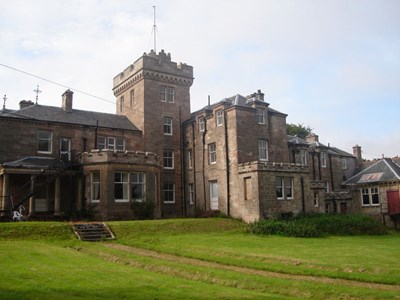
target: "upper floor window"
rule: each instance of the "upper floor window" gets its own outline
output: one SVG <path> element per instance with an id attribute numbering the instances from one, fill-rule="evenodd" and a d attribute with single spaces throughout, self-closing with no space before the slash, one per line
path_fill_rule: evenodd
<path id="1" fill-rule="evenodd" d="M 209 163 L 211 164 L 215 164 L 216 162 L 217 156 L 216 149 L 216 145 L 215 143 L 211 143 L 211 145 L 210 143 L 208 147 L 209 157 Z"/>
<path id="2" fill-rule="evenodd" d="M 199 123 L 199 130 L 200 132 L 204 132 L 205 130 L 205 118 L 203 117 L 201 117 L 198 119 Z"/>
<path id="3" fill-rule="evenodd" d="M 301 149 L 300 152 L 300 161 L 302 165 L 307 165 L 307 150 Z"/>
<path id="4" fill-rule="evenodd" d="M 218 126 L 222 126 L 224 121 L 223 111 L 221 110 L 220 110 L 216 112 L 216 124 L 217 128 Z"/>
<path id="5" fill-rule="evenodd" d="M 188 168 L 191 169 L 193 168 L 193 154 L 192 149 L 189 149 L 188 152 Z"/>
<path id="6" fill-rule="evenodd" d="M 168 117 L 164 117 L 163 120 L 163 126 L 164 134 L 167 135 L 172 135 L 172 128 L 173 130 L 172 123 L 172 118 Z"/>
<path id="7" fill-rule="evenodd" d="M 261 108 L 257 108 L 257 123 L 260 124 L 265 124 L 265 109 Z"/>
<path id="8" fill-rule="evenodd" d="M 120 99 L 120 112 L 123 112 L 124 100 L 124 96 L 121 96 Z"/>
<path id="9" fill-rule="evenodd" d="M 327 164 L 326 152 L 321 152 L 321 166 L 325 168 Z"/>
<path id="10" fill-rule="evenodd" d="M 276 179 L 276 192 L 277 198 L 281 200 L 284 199 L 293 199 L 293 178 L 289 177 L 283 177 L 277 176 Z"/>
<path id="11" fill-rule="evenodd" d="M 130 106 L 133 107 L 134 103 L 135 94 L 135 90 L 133 88 L 130 92 Z"/>
<path id="12" fill-rule="evenodd" d="M 100 200 L 100 173 L 99 171 L 95 171 L 91 173 L 91 202 L 99 202 Z"/>
<path id="13" fill-rule="evenodd" d="M 369 188 L 362 188 L 361 191 L 362 202 L 362 206 L 378 206 L 380 203 L 379 195 L 379 191 L 378 187 L 373 187 Z"/>
<path id="14" fill-rule="evenodd" d="M 165 86 L 161 86 L 160 89 L 160 100 L 164 102 L 168 102 L 173 103 L 174 101 L 174 96 L 175 94 L 174 89 L 173 87 Z"/>
<path id="15" fill-rule="evenodd" d="M 51 131 L 39 130 L 38 133 L 38 148 L 37 148 L 39 153 L 45 153 L 49 154 L 52 153 L 52 136 L 53 136 Z"/>
<path id="16" fill-rule="evenodd" d="M 263 161 L 267 161 L 268 159 L 268 144 L 267 140 L 263 140 L 262 139 L 258 140 L 259 155 L 259 159 Z"/>
<path id="17" fill-rule="evenodd" d="M 329 183 L 327 180 L 324 184 L 324 190 L 326 193 L 330 192 L 330 188 Z"/>
<path id="18" fill-rule="evenodd" d="M 112 137 L 110 137 L 98 136 L 97 141 L 97 149 L 101 150 L 105 149 L 112 150 L 125 151 L 125 140 L 126 139 L 117 137 L 118 138 Z"/>
<path id="19" fill-rule="evenodd" d="M 342 169 L 347 169 L 347 162 L 346 158 L 342 158 Z"/>
<path id="20" fill-rule="evenodd" d="M 174 152 L 171 150 L 164 150 L 163 153 L 163 167 L 166 169 L 173 169 L 174 167 Z"/>

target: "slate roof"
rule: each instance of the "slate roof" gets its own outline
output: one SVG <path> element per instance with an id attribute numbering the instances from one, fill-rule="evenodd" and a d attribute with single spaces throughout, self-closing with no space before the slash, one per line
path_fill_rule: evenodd
<path id="1" fill-rule="evenodd" d="M 306 140 L 303 139 L 299 137 L 291 135 L 287 135 L 288 139 L 288 143 L 299 145 L 309 146 L 309 145 Z"/>
<path id="2" fill-rule="evenodd" d="M 367 168 L 350 178 L 344 183 L 348 185 L 368 183 L 376 183 L 394 181 L 400 181 L 400 166 L 393 161 L 392 159 L 388 158 L 383 158 Z"/>
<path id="3" fill-rule="evenodd" d="M 23 119 L 41 121 L 78 125 L 95 126 L 98 120 L 98 126 L 115 129 L 139 131 L 139 130 L 126 116 L 82 110 L 73 109 L 72 112 L 67 112 L 62 109 L 63 108 L 36 104 L 15 111 L 9 110 L 1 111 L 0 117 L 16 118 Z"/>
<path id="4" fill-rule="evenodd" d="M 32 156 L 28 156 L 30 157 L 25 157 L 14 161 L 8 162 L 3 163 L 3 167 L 8 168 L 21 168 L 38 169 L 42 169 L 52 167 L 60 167 L 61 163 L 57 159 L 46 157 Z"/>

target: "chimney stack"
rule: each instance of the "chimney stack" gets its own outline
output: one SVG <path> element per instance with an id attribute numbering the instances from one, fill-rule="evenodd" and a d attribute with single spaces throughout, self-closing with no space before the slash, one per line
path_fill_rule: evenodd
<path id="1" fill-rule="evenodd" d="M 35 103 L 30 100 L 21 100 L 19 103 L 20 109 L 21 109 L 34 105 L 34 104 Z"/>
<path id="2" fill-rule="evenodd" d="M 62 96 L 62 109 L 66 112 L 72 112 L 73 93 L 72 91 L 68 89 L 67 92 L 66 90 Z"/>
<path id="3" fill-rule="evenodd" d="M 312 143 L 319 142 L 319 136 L 313 133 L 309 134 L 306 138 L 306 141 L 311 144 Z"/>
<path id="4" fill-rule="evenodd" d="M 357 145 L 356 144 L 353 148 L 353 154 L 357 159 L 360 163 L 362 161 L 362 157 L 361 146 Z"/>

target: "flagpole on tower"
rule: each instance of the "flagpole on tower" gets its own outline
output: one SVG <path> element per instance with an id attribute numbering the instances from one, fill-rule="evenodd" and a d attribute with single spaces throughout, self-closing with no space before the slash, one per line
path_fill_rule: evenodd
<path id="1" fill-rule="evenodd" d="M 154 11 L 154 15 L 153 30 L 152 29 L 154 36 L 153 35 L 154 40 L 154 51 L 156 54 L 156 32 L 157 28 L 156 23 L 156 6 L 152 6 Z"/>

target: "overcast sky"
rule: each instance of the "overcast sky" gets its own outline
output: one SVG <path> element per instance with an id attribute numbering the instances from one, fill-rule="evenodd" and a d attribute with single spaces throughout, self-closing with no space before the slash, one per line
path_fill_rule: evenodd
<path id="1" fill-rule="evenodd" d="M 320 142 L 334 146 L 351 153 L 354 145 L 361 144 L 364 158 L 393 157 L 400 154 L 400 1 L 396 0 L 336 0 L 332 1 L 310 0 L 239 0 L 163 0 L 103 0 L 31 0 L 0 1 L 0 96 L 7 95 L 6 108 L 17 109 L 20 99 L 35 100 L 34 88 L 40 85 L 39 104 L 61 106 L 61 94 L 69 87 L 74 91 L 74 108 L 115 113 L 115 99 L 112 92 L 112 78 L 142 55 L 153 48 L 153 5 L 157 6 L 157 51 L 163 49 L 171 54 L 173 61 L 186 63 L 194 67 L 194 83 L 191 89 L 191 111 L 205 107 L 209 94 L 213 103 L 236 94 L 246 96 L 260 89 L 266 94 L 265 99 L 272 108 L 288 114 L 287 122 L 309 126 L 319 135 Z M 56 82 L 62 86 L 18 72 L 4 65 Z M 88 93 L 100 98 L 89 97 Z"/>

